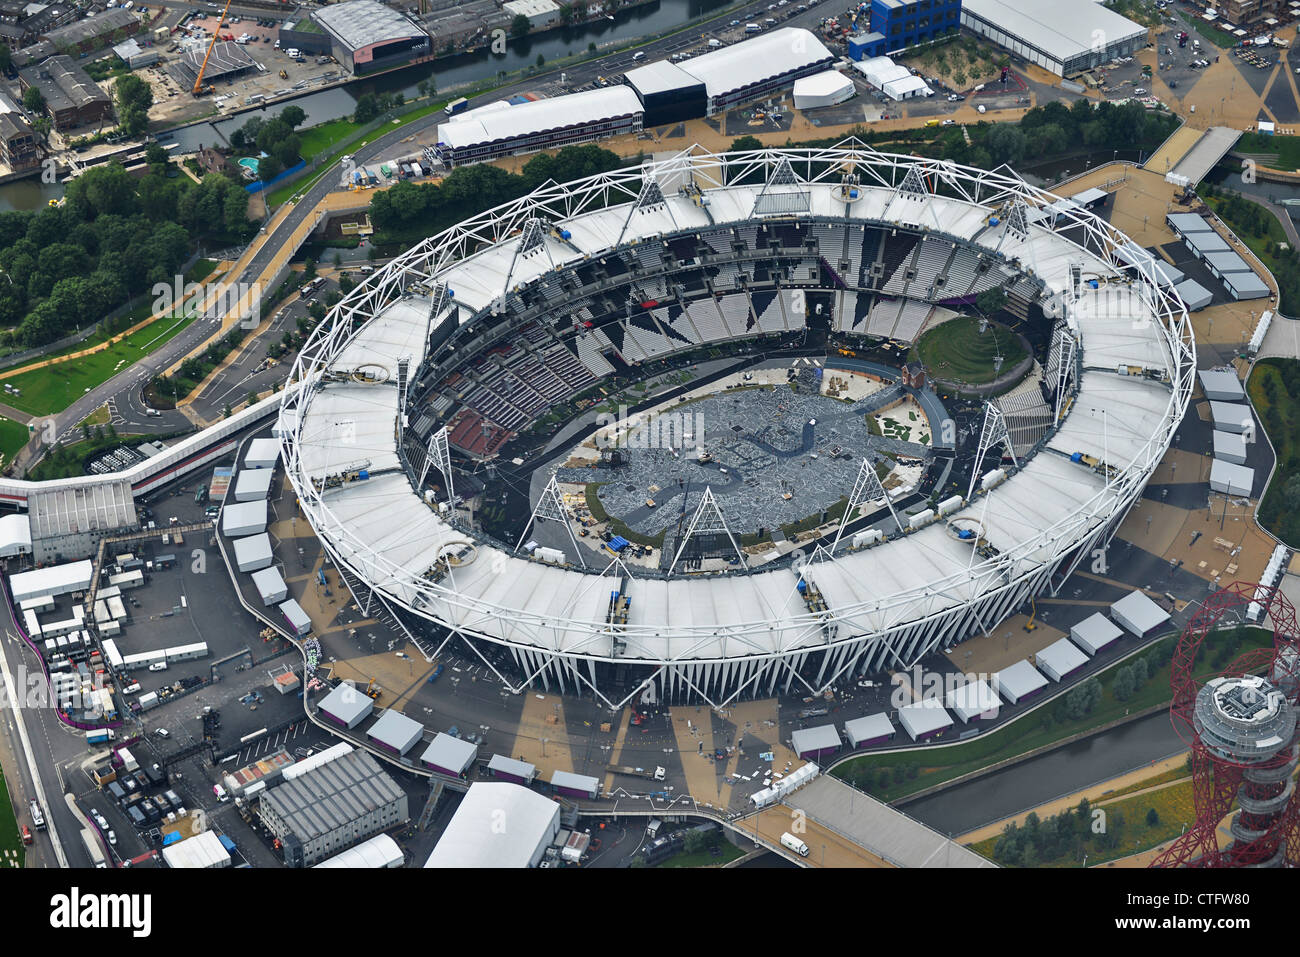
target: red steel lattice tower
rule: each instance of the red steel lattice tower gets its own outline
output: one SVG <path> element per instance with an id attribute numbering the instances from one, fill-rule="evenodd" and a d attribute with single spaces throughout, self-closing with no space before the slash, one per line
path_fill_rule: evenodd
<path id="1" fill-rule="evenodd" d="M 1300 806 L 1293 777 L 1300 755 L 1296 724 L 1300 711 L 1300 637 L 1294 605 L 1278 590 L 1238 581 L 1208 597 L 1181 634 L 1171 665 L 1172 702 L 1171 717 L 1180 737 L 1190 745 L 1196 818 L 1186 831 L 1152 862 L 1152 867 L 1255 867 L 1300 866 Z M 1229 611 L 1250 609 L 1258 604 L 1258 620 L 1273 626 L 1273 647 L 1247 651 L 1218 674 L 1200 678 L 1195 673 L 1197 655 L 1207 636 Z M 1236 799 L 1239 809 L 1231 823 L 1232 842 L 1220 849 L 1217 830 Z"/>

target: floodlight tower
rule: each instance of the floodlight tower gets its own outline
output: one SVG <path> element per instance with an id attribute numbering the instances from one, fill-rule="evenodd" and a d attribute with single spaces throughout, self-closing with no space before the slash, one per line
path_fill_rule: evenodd
<path id="1" fill-rule="evenodd" d="M 1293 777 L 1300 755 L 1296 721 L 1300 718 L 1300 640 L 1294 606 L 1276 589 L 1238 582 L 1212 595 L 1188 623 L 1175 650 L 1170 676 L 1174 694 L 1170 712 L 1176 729 L 1191 747 L 1196 819 L 1178 839 L 1153 861 L 1151 867 L 1300 867 L 1300 806 Z M 1245 611 L 1255 606 L 1264 609 L 1259 621 L 1272 621 L 1274 647 L 1244 653 L 1220 674 L 1202 682 L 1193 673 L 1198 651 L 1209 632 L 1230 611 Z M 1217 830 L 1235 801 L 1238 807 L 1230 825 L 1231 841 L 1221 848 Z"/>

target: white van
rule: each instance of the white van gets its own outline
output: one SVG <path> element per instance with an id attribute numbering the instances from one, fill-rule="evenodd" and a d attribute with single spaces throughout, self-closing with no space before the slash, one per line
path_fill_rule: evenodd
<path id="1" fill-rule="evenodd" d="M 780 841 L 781 845 L 793 851 L 803 857 L 807 857 L 809 852 L 808 845 L 788 832 L 786 832 L 781 835 Z"/>
<path id="2" fill-rule="evenodd" d="M 224 802 L 228 801 L 228 795 L 224 788 L 219 784 L 213 784 L 213 792 L 219 802 L 225 803 Z"/>
<path id="3" fill-rule="evenodd" d="M 286 51 L 288 56 L 291 58 L 296 58 L 301 54 L 297 48 L 291 48 Z"/>
<path id="4" fill-rule="evenodd" d="M 635 62 L 645 58 L 646 55 L 644 51 L 639 51 L 634 54 L 632 58 Z"/>
<path id="5" fill-rule="evenodd" d="M 148 670 L 151 672 L 158 672 L 167 670 L 168 666 L 166 662 L 155 662 L 149 665 Z"/>

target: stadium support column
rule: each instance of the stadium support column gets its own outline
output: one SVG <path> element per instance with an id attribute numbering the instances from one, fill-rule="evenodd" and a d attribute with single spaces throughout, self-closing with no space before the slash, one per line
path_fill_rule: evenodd
<path id="1" fill-rule="evenodd" d="M 897 527 L 901 530 L 902 527 L 891 501 L 869 459 L 864 458 L 861 465 L 838 529 L 830 550 L 832 557 L 846 527 L 857 508 L 866 503 L 883 499 Z"/>
<path id="2" fill-rule="evenodd" d="M 744 554 L 735 538 L 730 531 L 711 490 L 711 486 L 706 486 L 704 493 L 682 539 L 668 572 L 671 576 L 692 537 L 714 534 L 725 534 L 736 554 L 742 567 L 749 570 Z"/>
<path id="3" fill-rule="evenodd" d="M 553 474 L 542 493 L 516 546 L 516 552 L 520 548 L 530 532 L 538 522 L 553 521 L 562 524 L 570 539 L 579 563 L 585 567 L 586 563 L 571 524 L 572 518 L 559 491 L 556 479 Z"/>
<path id="4" fill-rule="evenodd" d="M 430 437 L 424 464 L 421 472 L 419 486 L 422 490 L 430 465 L 436 466 L 442 474 L 446 486 L 448 503 L 454 506 L 454 493 L 447 428 L 443 426 Z"/>
<path id="5" fill-rule="evenodd" d="M 982 428 L 977 454 L 974 462 L 966 499 L 968 503 L 973 495 L 976 484 L 980 477 L 981 468 L 986 454 L 994 445 L 1003 444 L 1014 465 L 1018 464 L 1008 433 L 1003 412 L 992 402 L 987 402 L 985 408 L 986 412 Z"/>

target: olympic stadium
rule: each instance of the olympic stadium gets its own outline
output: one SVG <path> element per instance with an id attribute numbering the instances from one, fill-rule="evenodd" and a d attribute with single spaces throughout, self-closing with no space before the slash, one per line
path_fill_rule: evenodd
<path id="1" fill-rule="evenodd" d="M 852 139 L 833 148 L 710 153 L 696 147 L 660 160 L 541 189 L 429 238 L 383 268 L 335 307 L 297 358 L 277 429 L 300 508 L 361 603 L 412 617 L 440 641 L 461 640 L 511 686 L 589 694 L 611 708 L 636 700 L 696 701 L 721 706 L 743 697 L 817 693 L 864 674 L 903 667 L 991 628 L 1039 594 L 1056 594 L 1075 569 L 1107 545 L 1168 447 L 1192 393 L 1196 354 L 1188 315 L 1151 258 L 1094 213 L 1030 185 L 1005 167 L 993 172 L 871 149 Z M 978 330 L 1021 342 L 1025 356 L 998 391 L 927 381 L 914 344 L 975 309 L 986 290 L 1002 290 L 1005 310 Z M 608 421 L 613 397 L 642 395 L 643 417 L 675 410 L 689 422 L 663 448 L 618 450 L 638 425 Z M 628 534 L 587 535 L 598 517 Z"/>

